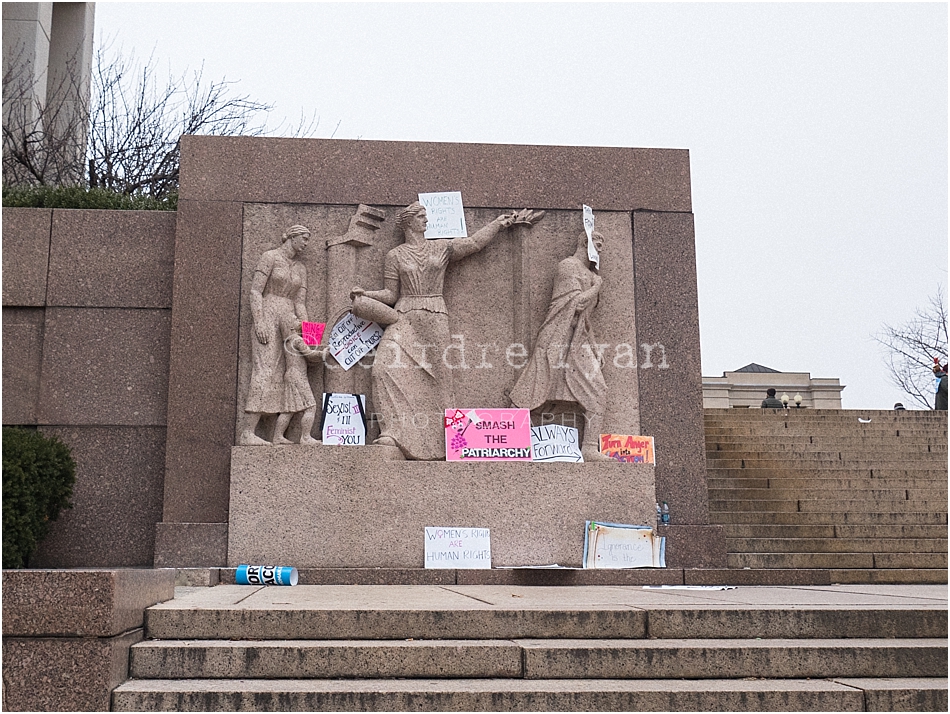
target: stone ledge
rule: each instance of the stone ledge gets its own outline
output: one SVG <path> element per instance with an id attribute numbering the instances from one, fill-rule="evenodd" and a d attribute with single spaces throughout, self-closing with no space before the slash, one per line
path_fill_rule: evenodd
<path id="1" fill-rule="evenodd" d="M 174 597 L 174 570 L 127 569 L 30 570 L 3 570 L 2 595 L 3 637 L 110 637 L 143 626 L 145 608 Z"/>

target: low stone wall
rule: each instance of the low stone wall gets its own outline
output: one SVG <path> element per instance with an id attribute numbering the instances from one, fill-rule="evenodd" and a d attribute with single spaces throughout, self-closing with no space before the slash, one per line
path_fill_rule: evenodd
<path id="1" fill-rule="evenodd" d="M 70 446 L 78 466 L 73 509 L 63 512 L 29 564 L 41 567 L 152 566 L 156 523 L 162 516 L 172 285 L 176 214 L 169 212 L 6 208 L 3 213 L 3 424 L 36 428 L 59 437 Z"/>
<path id="2" fill-rule="evenodd" d="M 7 711 L 109 711 L 111 691 L 128 677 L 129 647 L 144 638 L 144 611 L 148 606 L 174 598 L 175 570 L 4 570 L 2 584 L 3 606 L 3 709 Z"/>

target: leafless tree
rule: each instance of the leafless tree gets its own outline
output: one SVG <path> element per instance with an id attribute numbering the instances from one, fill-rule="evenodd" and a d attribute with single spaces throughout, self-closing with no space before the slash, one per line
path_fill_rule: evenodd
<path id="1" fill-rule="evenodd" d="M 884 357 L 890 380 L 922 408 L 933 409 L 935 396 L 933 368 L 935 358 L 946 365 L 948 341 L 947 310 L 943 290 L 938 286 L 936 294 L 929 299 L 927 306 L 916 310 L 915 317 L 903 324 L 895 327 L 886 324 L 875 338 L 884 348 Z"/>
<path id="2" fill-rule="evenodd" d="M 29 71 L 20 70 L 21 76 L 4 77 L 3 169 L 5 185 L 85 185 L 126 194 L 163 198 L 178 190 L 181 135 L 187 134 L 255 136 L 280 132 L 295 137 L 314 136 L 320 119 L 302 116 L 298 124 L 288 130 L 284 123 L 272 130 L 266 123 L 273 106 L 233 93 L 233 82 L 206 80 L 201 70 L 161 78 L 154 56 L 144 64 L 100 45 L 93 62 L 91 96 L 83 102 L 79 86 L 65 85 L 58 91 L 82 108 L 66 121 L 57 114 L 65 102 L 52 106 L 35 97 Z M 75 83 L 75 73 L 66 72 L 67 80 Z M 8 115 L 7 106 L 22 108 Z"/>

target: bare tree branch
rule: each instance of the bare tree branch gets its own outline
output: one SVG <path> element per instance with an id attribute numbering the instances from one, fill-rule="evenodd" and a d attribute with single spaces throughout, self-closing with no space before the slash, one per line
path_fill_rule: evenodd
<path id="1" fill-rule="evenodd" d="M 933 410 L 935 393 L 934 386 L 935 382 L 933 373 L 934 359 L 938 359 L 941 364 L 946 364 L 948 335 L 947 310 L 943 290 L 938 286 L 936 294 L 929 298 L 927 306 L 916 310 L 915 317 L 903 324 L 895 327 L 885 324 L 879 334 L 873 338 L 884 347 L 884 358 L 890 380 L 919 406 Z"/>

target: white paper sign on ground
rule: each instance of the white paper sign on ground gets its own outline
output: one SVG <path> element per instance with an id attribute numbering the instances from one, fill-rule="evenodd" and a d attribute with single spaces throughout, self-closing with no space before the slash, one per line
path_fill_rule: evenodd
<path id="1" fill-rule="evenodd" d="M 418 194 L 420 203 L 426 207 L 426 215 L 428 222 L 425 234 L 425 239 L 437 239 L 463 237 L 467 237 L 467 229 L 462 201 L 461 192 L 449 192 L 425 193 Z"/>
<path id="2" fill-rule="evenodd" d="M 651 527 L 589 521 L 585 525 L 584 568 L 615 569 L 650 567 L 665 567 L 665 538 L 657 536 Z"/>
<path id="3" fill-rule="evenodd" d="M 583 215 L 583 222 L 588 241 L 588 257 L 590 261 L 594 263 L 599 271 L 599 254 L 594 244 L 593 240 L 594 224 L 595 222 L 592 208 L 586 205 L 582 205 Z"/>
<path id="4" fill-rule="evenodd" d="M 332 329 L 329 340 L 329 348 L 331 353 L 344 370 L 348 370 L 373 349 L 379 342 L 383 334 L 383 328 L 376 323 L 355 316 L 352 312 L 348 312 Z"/>
<path id="5" fill-rule="evenodd" d="M 564 462 L 583 463 L 583 457 L 581 453 L 577 429 L 554 424 L 531 427 L 532 447 L 532 461 L 539 462 Z"/>
<path id="6" fill-rule="evenodd" d="M 490 529 L 485 528 L 426 527 L 424 531 L 425 547 L 425 568 L 444 569 L 491 569 Z"/>
<path id="7" fill-rule="evenodd" d="M 324 445 L 366 445 L 365 395 L 338 393 L 324 393 L 321 420 L 322 440 Z"/>

